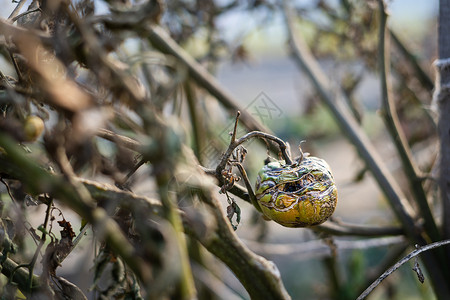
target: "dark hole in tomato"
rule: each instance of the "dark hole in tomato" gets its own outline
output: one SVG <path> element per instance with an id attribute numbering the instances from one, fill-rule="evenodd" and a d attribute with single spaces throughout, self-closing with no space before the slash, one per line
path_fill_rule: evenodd
<path id="1" fill-rule="evenodd" d="M 295 181 L 297 182 L 290 182 L 286 183 L 283 190 L 285 191 L 283 192 L 294 192 L 298 191 L 302 187 L 299 181 Z"/>

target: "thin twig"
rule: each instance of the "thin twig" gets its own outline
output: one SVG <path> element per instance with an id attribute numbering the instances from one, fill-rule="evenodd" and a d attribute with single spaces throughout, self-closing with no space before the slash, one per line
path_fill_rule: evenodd
<path id="1" fill-rule="evenodd" d="M 128 182 L 135 172 L 143 165 L 147 162 L 147 159 L 143 158 L 140 158 L 139 160 L 133 167 L 126 175 L 125 177 L 121 182 L 121 187 L 127 187 Z"/>
<path id="2" fill-rule="evenodd" d="M 250 201 L 256 209 L 260 212 L 262 212 L 261 208 L 256 198 L 251 185 L 248 179 L 248 177 L 244 168 L 241 163 L 236 163 L 235 165 L 238 169 L 241 174 L 242 179 L 243 178 L 245 185 L 247 189 L 247 194 L 249 195 Z"/>
<path id="3" fill-rule="evenodd" d="M 20 0 L 20 1 L 15 8 L 8 18 L 8 20 L 14 19 L 18 14 L 20 10 L 26 2 L 28 0 Z"/>
<path id="4" fill-rule="evenodd" d="M 324 257 L 322 261 L 326 270 L 327 276 L 328 281 L 330 286 L 329 289 L 329 295 L 333 298 L 338 298 L 335 296 L 339 295 L 342 290 L 344 281 L 342 277 L 339 273 L 339 269 L 338 260 L 336 256 L 331 249 L 330 249 L 332 253 L 331 254 Z M 336 247 L 334 243 L 333 245 L 335 247 Z M 330 246 L 327 247 L 330 248 Z"/>
<path id="5" fill-rule="evenodd" d="M 288 146 L 284 141 L 277 137 L 270 134 L 258 131 L 253 131 L 246 134 L 237 140 L 231 143 L 222 158 L 216 169 L 216 174 L 220 174 L 225 167 L 227 163 L 235 148 L 248 140 L 252 138 L 258 138 L 265 139 L 273 141 L 278 144 L 282 155 L 287 165 L 291 165 L 292 161 L 288 152 Z"/>
<path id="6" fill-rule="evenodd" d="M 414 70 L 416 75 L 419 79 L 418 81 L 426 90 L 431 91 L 434 89 L 434 83 L 432 79 L 422 67 L 414 54 L 410 51 L 391 28 L 389 28 L 389 34 L 393 41 L 395 45 L 410 64 Z"/>
<path id="7" fill-rule="evenodd" d="M 443 240 L 445 241 L 441 241 L 430 244 L 427 245 L 419 248 L 413 251 L 409 254 L 396 263 L 396 264 L 387 270 L 376 280 L 357 298 L 357 300 L 361 300 L 367 297 L 384 279 L 394 272 L 401 266 L 412 258 L 413 258 L 423 252 L 426 251 L 439 247 L 449 244 L 450 244 L 450 240 Z"/>
<path id="8" fill-rule="evenodd" d="M 255 241 L 245 240 L 244 241 L 249 247 L 258 253 L 272 256 L 274 255 L 287 257 L 292 255 L 298 259 L 309 259 L 315 257 L 323 257 L 331 254 L 330 247 L 324 243 L 323 239 L 316 240 L 312 240 L 299 243 L 260 243 Z M 343 250 L 366 249 L 377 247 L 385 247 L 389 245 L 406 243 L 404 237 L 398 236 L 394 237 L 384 237 L 372 239 L 358 240 L 340 240 L 336 239 L 334 242 L 338 250 Z"/>
<path id="9" fill-rule="evenodd" d="M 131 138 L 121 135 L 109 130 L 101 128 L 99 128 L 97 132 L 98 136 L 114 143 L 116 143 L 125 147 L 131 150 L 138 152 L 142 151 L 142 144 L 135 140 Z"/>
<path id="10" fill-rule="evenodd" d="M 365 288 L 378 278 L 383 273 L 394 264 L 401 259 L 401 257 L 405 255 L 405 253 L 409 246 L 407 242 L 390 246 L 388 251 L 381 261 L 378 262 L 376 266 L 368 270 L 365 277 L 358 286 L 355 287 L 353 295 L 355 297 L 363 292 Z"/>
<path id="11" fill-rule="evenodd" d="M 61 264 L 67 257 L 76 247 L 80 242 L 81 240 L 85 235 L 90 226 L 87 223 L 82 229 L 80 232 L 73 241 L 72 244 L 71 248 L 70 250 L 65 252 L 58 258 L 58 262 Z"/>
<path id="12" fill-rule="evenodd" d="M 216 79 L 201 65 L 193 58 L 170 37 L 168 33 L 158 26 L 153 26 L 148 28 L 149 35 L 146 34 L 146 36 L 154 46 L 162 52 L 172 55 L 178 59 L 182 63 L 186 65 L 192 78 L 202 87 L 204 88 L 220 102 L 229 112 L 234 114 L 237 110 L 241 112 L 241 121 L 249 131 L 262 131 L 270 133 L 271 131 L 259 122 L 248 112 L 241 107 L 238 100 L 225 91 Z"/>
<path id="13" fill-rule="evenodd" d="M 4 179 L 0 177 L 0 182 L 4 184 L 7 190 L 7 192 L 10 198 L 13 202 L 13 203 L 17 203 L 17 202 L 14 196 L 13 195 L 13 194 L 9 185 L 5 180 L 4 182 Z"/>
<path id="14" fill-rule="evenodd" d="M 17 16 L 12 19 L 12 22 L 14 22 L 24 16 L 28 15 L 28 14 L 41 11 L 41 8 L 35 8 L 37 9 L 29 10 Z"/>
<path id="15" fill-rule="evenodd" d="M 155 176 L 158 187 L 158 191 L 164 212 L 165 217 L 171 224 L 175 232 L 175 238 L 180 257 L 178 262 L 181 266 L 180 275 L 180 286 L 181 292 L 180 299 L 195 299 L 197 292 L 195 287 L 187 250 L 186 238 L 183 233 L 182 222 L 181 216 L 179 212 L 176 208 L 175 200 L 170 194 L 168 189 L 170 177 L 168 175 L 171 171 L 165 166 L 160 165 L 156 167 L 161 171 Z M 163 172 L 160 170 L 166 168 Z"/>
<path id="16" fill-rule="evenodd" d="M 239 118 L 241 114 L 240 111 L 237 111 L 233 132 L 231 138 L 230 144 L 234 143 L 236 139 L 236 135 L 237 129 Z"/>
<path id="17" fill-rule="evenodd" d="M 238 300 L 245 298 L 229 287 L 225 281 L 224 283 L 224 278 L 217 275 L 210 271 L 207 266 L 203 266 L 195 262 L 191 262 L 193 270 L 195 273 L 198 280 L 203 283 L 204 286 L 214 294 L 217 296 L 217 299 Z"/>
<path id="18" fill-rule="evenodd" d="M 30 290 L 31 292 L 32 286 L 31 286 L 34 267 L 41 250 L 45 243 L 47 234 L 47 228 L 48 222 L 50 218 L 52 205 L 53 205 L 53 199 L 50 199 L 48 203 L 47 202 L 47 207 L 44 221 L 42 234 L 41 239 L 31 261 L 28 266 L 29 272 L 30 287 L 29 285 Z"/>
<path id="19" fill-rule="evenodd" d="M 329 220 L 323 224 L 316 226 L 310 228 L 315 231 L 327 233 L 336 236 L 352 236 L 369 237 L 390 236 L 403 235 L 405 231 L 400 227 L 384 227 L 364 225 L 339 222 Z"/>

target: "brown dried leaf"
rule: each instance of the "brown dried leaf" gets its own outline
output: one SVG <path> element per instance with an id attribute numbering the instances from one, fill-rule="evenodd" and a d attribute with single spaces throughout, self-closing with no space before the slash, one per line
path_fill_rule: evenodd
<path id="1" fill-rule="evenodd" d="M 72 241 L 75 236 L 75 234 L 70 223 L 64 219 L 60 221 L 58 221 L 58 224 L 64 229 L 60 231 L 62 240 L 67 239 L 69 239 L 69 241 Z"/>

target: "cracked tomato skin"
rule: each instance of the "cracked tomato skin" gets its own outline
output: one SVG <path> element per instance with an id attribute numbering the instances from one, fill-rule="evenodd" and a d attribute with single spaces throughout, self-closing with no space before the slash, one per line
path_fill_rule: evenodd
<path id="1" fill-rule="evenodd" d="M 334 212 L 337 202 L 337 189 L 329 166 L 322 158 L 312 157 L 304 157 L 300 163 L 295 163 L 292 165 L 281 165 L 280 162 L 272 162 L 264 166 L 258 174 L 256 185 L 256 198 L 261 209 L 264 215 L 270 219 L 286 227 L 306 227 L 320 224 L 326 221 Z"/>

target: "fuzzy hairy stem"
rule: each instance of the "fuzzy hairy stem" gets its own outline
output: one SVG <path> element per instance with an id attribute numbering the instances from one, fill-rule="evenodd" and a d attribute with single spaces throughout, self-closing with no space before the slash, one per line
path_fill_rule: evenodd
<path id="1" fill-rule="evenodd" d="M 432 91 L 434 88 L 434 82 L 422 67 L 416 57 L 401 40 L 393 30 L 389 27 L 389 34 L 393 42 L 393 43 L 407 60 L 414 70 L 415 74 L 418 78 L 420 83 L 423 87 L 429 91 Z"/>

